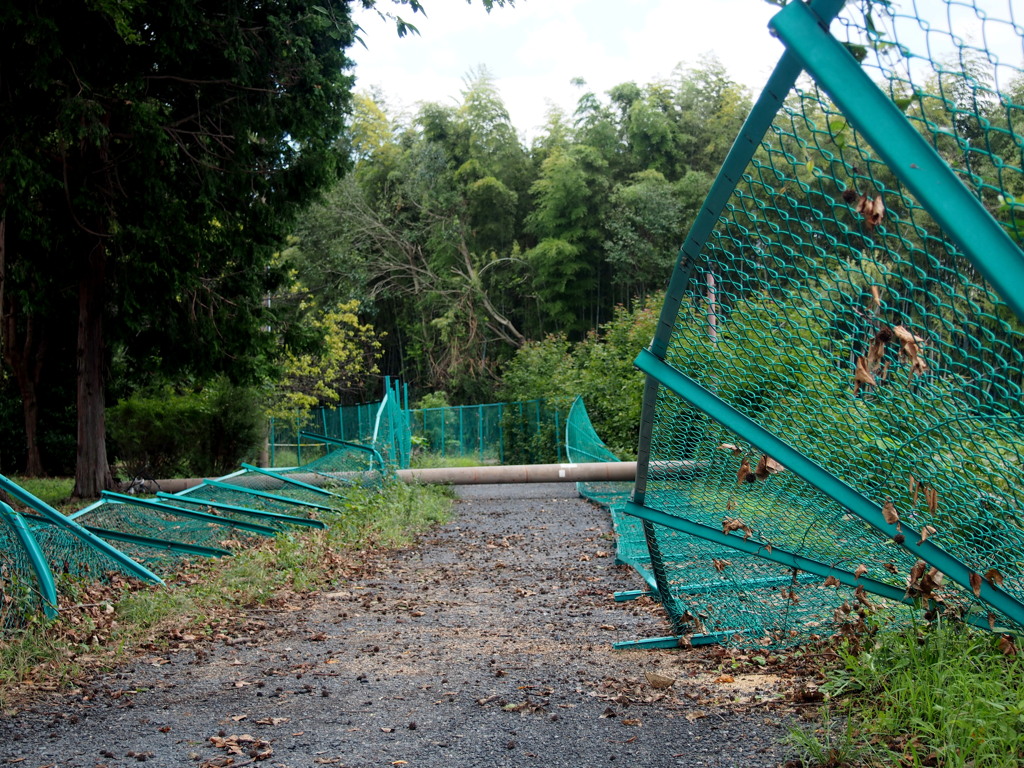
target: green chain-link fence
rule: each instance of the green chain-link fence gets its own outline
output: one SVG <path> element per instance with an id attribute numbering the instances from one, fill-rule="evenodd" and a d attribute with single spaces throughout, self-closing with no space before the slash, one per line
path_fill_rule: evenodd
<path id="1" fill-rule="evenodd" d="M 541 399 L 524 401 L 414 409 L 409 414 L 414 444 L 417 451 L 444 459 L 469 458 L 481 464 L 528 464 L 561 461 L 563 457 L 561 435 L 565 420 L 564 410 Z"/>
<path id="2" fill-rule="evenodd" d="M 308 424 L 338 434 L 354 434 L 366 441 L 365 445 L 314 432 L 296 432 L 293 447 L 305 446 L 308 462 L 288 469 L 270 470 L 244 464 L 239 471 L 215 480 L 208 480 L 176 494 L 159 492 L 149 498 L 105 492 L 99 501 L 66 516 L 0 475 L 0 490 L 15 498 L 32 512 L 20 512 L 0 502 L 0 629 L 16 625 L 38 610 L 56 616 L 61 581 L 66 578 L 101 579 L 115 571 L 157 582 L 161 580 L 150 568 L 165 572 L 183 558 L 199 556 L 216 557 L 230 554 L 230 548 L 246 538 L 273 535 L 290 526 L 325 528 L 317 516 L 336 508 L 348 485 L 378 483 L 394 469 L 408 465 L 411 449 L 409 428 L 400 385 L 389 380 L 383 400 L 374 407 L 372 417 L 357 411 L 352 433 L 342 428 L 343 418 L 333 423 L 314 420 Z"/>
<path id="3" fill-rule="evenodd" d="M 643 520 L 656 583 L 679 638 L 721 633 L 740 642 L 782 646 L 814 634 L 863 631 L 867 614 L 883 605 L 910 605 L 925 615 L 954 614 L 980 626 L 1019 628 L 1024 624 L 1023 438 L 1024 260 L 1020 247 L 1024 182 L 1024 84 L 1020 24 L 1006 4 L 949 1 L 928 3 L 814 1 L 789 3 L 771 23 L 787 50 L 749 117 L 680 252 L 655 339 L 636 361 L 649 376 L 641 428 L 640 464 L 631 512 Z M 679 459 L 695 460 L 701 470 L 686 478 L 664 467 Z"/>

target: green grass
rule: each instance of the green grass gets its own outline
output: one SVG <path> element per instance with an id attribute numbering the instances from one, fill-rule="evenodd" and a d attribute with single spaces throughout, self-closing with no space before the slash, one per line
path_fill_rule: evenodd
<path id="1" fill-rule="evenodd" d="M 36 477 L 8 476 L 11 480 L 33 495 L 52 506 L 59 506 L 68 500 L 74 487 L 74 478 L 58 477 L 50 477 L 42 478 Z"/>
<path id="2" fill-rule="evenodd" d="M 413 456 L 411 462 L 411 468 L 418 469 L 452 467 L 472 467 L 495 464 L 497 463 L 495 459 L 486 457 L 481 461 L 478 455 L 466 456 L 444 456 L 433 453 L 420 453 Z"/>
<path id="3" fill-rule="evenodd" d="M 831 768 L 835 766 L 940 766 L 944 768 L 1018 768 L 1024 765 L 1024 658 L 1004 652 L 999 636 L 974 630 L 961 624 L 942 623 L 879 633 L 872 647 L 859 653 L 841 652 L 841 665 L 830 671 L 822 690 L 831 696 L 832 717 L 846 722 L 840 730 L 825 725 L 818 733 L 794 734 L 793 742 L 808 768 Z M 832 747 L 843 751 L 845 762 L 827 762 Z"/>
<path id="4" fill-rule="evenodd" d="M 160 646 L 172 633 L 210 634 L 222 624 L 229 626 L 240 608 L 280 604 L 292 595 L 331 587 L 358 576 L 363 551 L 408 546 L 423 532 L 449 518 L 452 504 L 451 491 L 434 486 L 410 485 L 393 480 L 380 487 L 346 488 L 334 511 L 320 517 L 329 525 L 326 530 L 292 529 L 238 551 L 230 558 L 189 560 L 174 574 L 162 574 L 169 587 L 152 587 L 124 581 L 110 585 L 63 585 L 61 617 L 50 623 L 33 614 L 16 629 L 0 630 L 0 712 L 10 707 L 16 685 L 26 682 L 52 689 L 73 683 L 85 668 L 108 668 L 143 644 Z"/>

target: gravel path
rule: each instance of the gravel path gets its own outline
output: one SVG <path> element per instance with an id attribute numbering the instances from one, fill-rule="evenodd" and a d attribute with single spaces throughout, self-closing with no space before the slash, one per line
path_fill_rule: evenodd
<path id="1" fill-rule="evenodd" d="M 781 765 L 785 751 L 777 744 L 791 715 L 783 702 L 796 682 L 778 673 L 742 674 L 743 658 L 720 649 L 614 651 L 611 642 L 662 634 L 666 627 L 646 600 L 616 605 L 611 593 L 643 586 L 631 569 L 615 565 L 607 513 L 577 498 L 570 485 L 465 487 L 453 521 L 408 550 L 376 556 L 365 578 L 332 591 L 299 598 L 282 609 L 239 616 L 236 634 L 202 646 L 188 643 L 87 682 L 78 692 L 37 700 L 31 709 L 0 719 L 0 763 L 35 768 L 110 768 L 144 763 L 165 768 L 249 765 L 284 768 L 407 766 L 413 768 L 480 766 L 625 766 L 753 768 Z"/>

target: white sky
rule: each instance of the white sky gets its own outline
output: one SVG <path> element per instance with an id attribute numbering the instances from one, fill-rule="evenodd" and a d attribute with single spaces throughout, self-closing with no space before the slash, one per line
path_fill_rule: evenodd
<path id="1" fill-rule="evenodd" d="M 395 12 L 418 27 L 421 34 L 398 38 L 393 23 L 352 4 L 366 47 L 356 44 L 349 51 L 356 64 L 357 89 L 381 88 L 392 113 L 414 108 L 419 101 L 460 104 L 465 76 L 482 65 L 490 71 L 515 127 L 527 140 L 539 134 L 551 103 L 571 115 L 580 96 L 588 90 L 603 96 L 610 87 L 633 80 L 640 86 L 670 76 L 676 65 L 695 66 L 704 53 L 714 52 L 733 79 L 747 86 L 756 97 L 783 52 L 783 45 L 768 33 L 767 23 L 780 8 L 762 0 L 516 0 L 515 7 L 497 7 L 488 15 L 480 0 L 423 0 L 428 16 L 408 13 L 408 7 L 391 0 L 377 0 L 380 10 Z M 1024 60 L 1020 31 L 1004 21 L 1012 18 L 1012 7 L 1024 0 L 976 0 L 980 9 L 948 0 L 903 0 L 892 7 L 905 9 L 911 16 L 899 15 L 891 23 L 876 12 L 879 27 L 897 27 L 896 39 L 937 56 L 952 50 L 948 30 L 952 30 L 965 41 L 996 54 L 1001 62 L 1019 68 Z M 936 34 L 927 36 L 912 15 L 915 8 L 931 21 Z M 570 83 L 576 76 L 587 81 L 586 91 Z M 1004 86 L 1015 69 L 999 77 Z M 998 19 L 982 28 L 980 18 Z"/>
<path id="2" fill-rule="evenodd" d="M 767 22 L 779 8 L 761 0 L 517 0 L 515 7 L 494 8 L 488 15 L 479 0 L 424 0 L 427 16 L 409 14 L 408 7 L 381 0 L 379 8 L 394 11 L 417 26 L 421 34 L 398 39 L 392 22 L 382 22 L 376 13 L 353 9 L 367 47 L 357 44 L 348 52 L 356 62 L 357 91 L 379 86 L 394 112 L 422 101 L 459 104 L 466 74 L 482 65 L 489 70 L 520 134 L 530 138 L 538 134 L 551 103 L 571 114 L 580 95 L 588 90 L 601 94 L 617 84 L 634 80 L 638 85 L 669 77 L 677 64 L 695 65 L 702 54 L 714 51 L 733 79 L 759 92 L 782 52 L 782 45 L 768 34 Z M 576 76 L 588 82 L 584 90 L 570 84 Z"/>

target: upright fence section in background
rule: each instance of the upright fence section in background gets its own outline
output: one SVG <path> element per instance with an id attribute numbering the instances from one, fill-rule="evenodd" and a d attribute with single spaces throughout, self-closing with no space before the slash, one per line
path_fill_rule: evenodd
<path id="1" fill-rule="evenodd" d="M 818 0 L 786 4 L 770 25 L 787 49 L 739 135 L 680 252 L 654 341 L 636 360 L 647 375 L 637 481 L 629 511 L 642 520 L 658 592 L 666 604 L 676 641 L 716 633 L 740 643 L 781 646 L 821 634 L 867 632 L 867 615 L 880 609 L 957 617 L 984 628 L 1024 629 L 1024 290 L 1024 202 L 1024 79 L 1020 28 L 1003 3 L 945 1 L 923 4 Z M 683 478 L 665 467 L 680 459 L 696 459 L 700 472 Z M 695 588 L 695 575 L 718 586 Z"/>
<path id="2" fill-rule="evenodd" d="M 562 431 L 565 423 L 564 410 L 541 399 L 526 401 L 415 409 L 408 412 L 416 451 L 445 459 L 470 459 L 481 464 L 524 464 L 557 462 L 563 459 Z"/>
<path id="3" fill-rule="evenodd" d="M 302 433 L 322 435 L 346 442 L 367 445 L 372 442 L 373 432 L 380 401 L 331 408 L 316 409 L 303 419 L 271 418 L 269 422 L 268 441 L 269 466 L 291 466 L 300 465 L 325 455 L 323 444 L 304 438 Z"/>

